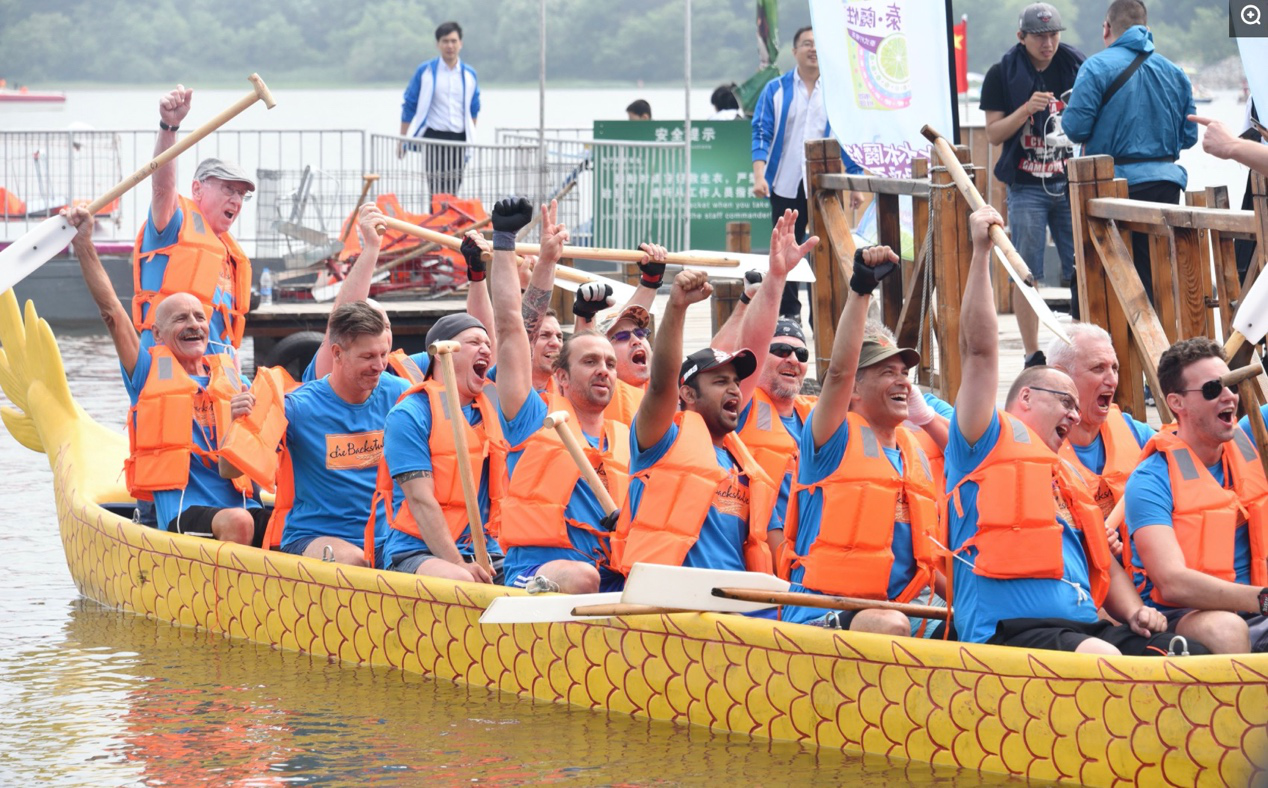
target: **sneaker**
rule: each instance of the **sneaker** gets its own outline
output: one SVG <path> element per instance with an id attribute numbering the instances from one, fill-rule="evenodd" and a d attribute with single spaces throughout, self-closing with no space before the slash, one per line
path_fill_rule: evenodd
<path id="1" fill-rule="evenodd" d="M 559 585 L 550 579 L 540 575 L 535 575 L 526 582 L 525 589 L 529 594 L 552 593 L 559 593 L 560 589 Z"/>
<path id="2" fill-rule="evenodd" d="M 1046 365 L 1046 357 L 1042 350 L 1039 350 L 1024 359 L 1024 367 L 1027 368 Z"/>

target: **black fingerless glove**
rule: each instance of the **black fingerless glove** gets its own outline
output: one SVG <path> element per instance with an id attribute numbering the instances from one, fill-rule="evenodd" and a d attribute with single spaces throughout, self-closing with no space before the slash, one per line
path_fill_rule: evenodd
<path id="1" fill-rule="evenodd" d="M 574 315 L 589 320 L 593 320 L 596 314 L 609 305 L 613 290 L 609 284 L 587 283 L 579 286 L 572 310 Z"/>
<path id="2" fill-rule="evenodd" d="M 873 267 L 867 266 L 864 262 L 863 254 L 865 249 L 874 247 L 864 247 L 856 250 L 853 262 L 853 272 L 850 282 L 850 289 L 860 295 L 870 295 L 875 289 L 878 283 L 885 278 L 896 269 L 896 263 L 886 261 Z"/>
<path id="3" fill-rule="evenodd" d="M 494 229 L 493 238 L 493 249 L 501 251 L 515 251 L 516 233 L 530 222 L 532 217 L 532 206 L 524 197 L 517 198 L 505 198 L 495 203 L 491 216 L 491 221 Z"/>
<path id="4" fill-rule="evenodd" d="M 739 301 L 744 304 L 750 304 L 752 299 L 748 294 L 747 290 L 749 285 L 759 285 L 763 280 L 763 275 L 761 271 L 754 269 L 745 272 L 744 278 L 746 285 L 740 296 Z"/>
<path id="5" fill-rule="evenodd" d="M 482 256 L 483 251 L 477 242 L 469 237 L 464 237 L 461 247 L 461 252 L 466 262 L 469 282 L 483 281 L 486 277 L 486 266 Z"/>
<path id="6" fill-rule="evenodd" d="M 649 261 L 647 262 L 640 262 L 638 266 L 640 270 L 640 285 L 654 289 L 658 289 L 662 283 L 666 267 L 664 262 Z"/>

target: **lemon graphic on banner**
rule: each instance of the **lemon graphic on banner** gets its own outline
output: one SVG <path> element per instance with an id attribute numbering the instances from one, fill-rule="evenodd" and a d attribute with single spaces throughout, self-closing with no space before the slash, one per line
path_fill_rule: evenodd
<path id="1" fill-rule="evenodd" d="M 902 9 L 898 4 L 877 0 L 853 0 L 846 6 L 846 36 L 856 101 L 858 108 L 868 110 L 894 110 L 908 107 L 911 102 L 910 76 L 907 39 L 903 26 Z"/>

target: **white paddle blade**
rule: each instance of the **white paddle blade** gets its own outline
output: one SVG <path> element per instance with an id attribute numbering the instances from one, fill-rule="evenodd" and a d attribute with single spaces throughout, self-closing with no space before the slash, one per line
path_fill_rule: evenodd
<path id="1" fill-rule="evenodd" d="M 575 607 L 619 603 L 622 595 L 619 591 L 593 594 L 550 594 L 519 596 L 504 596 L 495 598 L 479 619 L 481 624 L 505 624 L 585 621 L 606 618 L 605 616 L 573 616 L 572 611 Z"/>
<path id="2" fill-rule="evenodd" d="M 40 267 L 67 246 L 76 234 L 76 229 L 63 216 L 53 216 L 40 223 L 0 252 L 0 292 L 10 289 Z"/>
<path id="3" fill-rule="evenodd" d="M 788 581 L 763 573 L 692 568 L 636 563 L 630 572 L 620 601 L 624 603 L 649 605 L 673 609 L 722 612 L 745 613 L 776 607 L 772 604 L 720 598 L 712 594 L 713 588 L 739 588 L 765 591 L 786 592 L 791 587 Z"/>
<path id="4" fill-rule="evenodd" d="M 1039 293 L 1037 289 L 1026 284 L 1007 261 L 1003 251 L 998 247 L 994 247 L 994 251 L 1001 266 L 1013 281 L 1017 289 L 1033 309 L 1041 323 L 1068 345 L 1072 345 L 1072 341 L 1055 315 Z"/>
<path id="5" fill-rule="evenodd" d="M 1245 336 L 1248 343 L 1254 344 L 1263 339 L 1268 330 L 1268 274 L 1261 271 L 1239 305 L 1232 322 L 1233 328 Z"/>

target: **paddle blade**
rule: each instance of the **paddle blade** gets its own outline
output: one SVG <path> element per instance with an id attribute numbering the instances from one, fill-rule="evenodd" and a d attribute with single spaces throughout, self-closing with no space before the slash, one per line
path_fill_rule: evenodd
<path id="1" fill-rule="evenodd" d="M 790 582 L 764 573 L 690 568 L 638 563 L 631 570 L 621 597 L 622 603 L 647 605 L 684 610 L 746 613 L 777 606 L 773 604 L 719 598 L 712 595 L 713 588 L 740 588 L 780 592 L 789 591 Z"/>
<path id="2" fill-rule="evenodd" d="M 572 616 L 573 608 L 602 604 L 609 605 L 620 603 L 622 595 L 619 591 L 593 594 L 551 594 L 520 596 L 504 596 L 495 598 L 478 620 L 483 624 L 505 624 L 583 621 L 594 620 L 608 616 Z"/>
<path id="3" fill-rule="evenodd" d="M 1261 271 L 1241 302 L 1232 321 L 1233 328 L 1245 336 L 1248 343 L 1253 344 L 1258 343 L 1268 332 L 1268 274 Z"/>
<path id="4" fill-rule="evenodd" d="M 68 246 L 77 230 L 62 216 L 54 216 L 45 220 L 0 252 L 0 292 L 10 289 Z"/>

